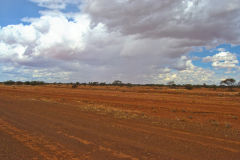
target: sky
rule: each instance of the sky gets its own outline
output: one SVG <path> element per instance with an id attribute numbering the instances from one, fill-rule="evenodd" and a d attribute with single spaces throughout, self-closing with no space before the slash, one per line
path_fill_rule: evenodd
<path id="1" fill-rule="evenodd" d="M 233 78 L 240 82 L 240 0 L 169 0 L 165 1 L 153 0 L 0 0 L 0 81 L 13 80 L 17 81 L 38 80 L 49 82 L 88 82 L 92 81 L 103 82 L 111 82 L 115 80 L 120 80 L 126 83 L 148 83 L 165 84 L 171 80 L 178 84 L 217 84 L 227 78 Z"/>

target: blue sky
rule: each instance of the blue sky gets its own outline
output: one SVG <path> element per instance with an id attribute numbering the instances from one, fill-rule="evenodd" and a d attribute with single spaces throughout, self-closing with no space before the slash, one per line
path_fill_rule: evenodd
<path id="1" fill-rule="evenodd" d="M 210 2 L 206 0 L 196 3 L 190 0 L 169 3 L 166 10 L 156 10 L 155 6 L 161 8 L 162 2 L 152 0 L 129 3 L 128 1 L 101 1 L 95 0 L 89 1 L 78 0 L 0 0 L 0 81 L 11 80 L 42 80 L 51 82 L 58 81 L 66 82 L 77 81 L 83 82 L 94 81 L 102 81 L 109 82 L 119 79 L 126 82 L 139 83 L 166 83 L 172 80 L 180 84 L 187 83 L 200 84 L 204 83 L 217 84 L 223 79 L 232 77 L 239 81 L 240 77 L 240 33 L 239 26 L 240 4 L 233 0 L 218 2 L 220 7 L 215 7 L 215 0 Z M 216 13 L 212 22 L 212 13 Z M 205 16 L 201 16 L 204 10 Z M 211 22 L 211 26 L 205 22 Z"/>
<path id="2" fill-rule="evenodd" d="M 29 0 L 1 0 L 0 11 L 0 26 L 3 27 L 8 25 L 12 25 L 21 23 L 25 23 L 21 21 L 23 19 L 21 18 L 29 17 L 33 18 L 34 17 L 40 17 L 39 11 L 44 10 L 46 10 L 46 8 L 39 6 L 35 3 L 34 3 Z M 78 7 L 76 5 L 72 4 L 68 4 L 66 8 L 61 11 L 66 12 L 75 12 L 79 11 Z"/>
<path id="3" fill-rule="evenodd" d="M 218 53 L 219 53 L 218 49 L 223 48 L 227 51 L 231 52 L 232 53 L 236 54 L 238 61 L 240 61 L 240 46 L 233 46 L 230 44 L 222 44 L 216 47 L 217 48 L 209 49 L 209 50 L 205 48 L 202 49 L 202 51 L 192 52 L 190 52 L 189 56 L 192 57 L 196 57 L 196 56 L 200 58 L 203 58 L 207 56 L 213 56 L 217 54 Z M 193 64 L 197 66 L 205 68 L 209 68 L 212 69 L 211 63 L 202 63 L 202 59 L 197 59 L 199 60 L 193 60 Z"/>
<path id="4" fill-rule="evenodd" d="M 40 17 L 39 10 L 43 9 L 42 8 L 35 4 L 27 0 L 1 0 L 0 4 L 0 26 L 4 27 L 4 26 L 16 24 L 22 23 L 21 19 L 25 17 Z"/>

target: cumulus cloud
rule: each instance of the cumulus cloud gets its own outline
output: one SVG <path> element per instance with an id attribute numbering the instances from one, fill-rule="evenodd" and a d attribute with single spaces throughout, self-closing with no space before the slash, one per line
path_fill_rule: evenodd
<path id="1" fill-rule="evenodd" d="M 212 62 L 212 66 L 216 68 L 225 68 L 229 69 L 238 68 L 239 66 L 238 67 L 239 62 L 236 55 L 232 53 L 225 51 L 221 51 L 223 52 L 218 53 L 213 56 L 208 56 L 204 58 L 203 57 L 203 62 Z"/>
<path id="2" fill-rule="evenodd" d="M 178 84 L 190 83 L 191 84 L 201 84 L 205 83 L 210 84 L 215 84 L 217 83 L 222 79 L 212 71 L 208 69 L 204 69 L 193 65 L 191 60 L 188 60 L 186 64 L 187 67 L 183 70 L 178 71 L 174 70 L 170 70 L 169 72 L 165 73 L 161 73 L 157 76 L 155 78 L 155 83 L 165 83 L 165 84 L 170 81 L 173 81 Z"/>
<path id="3" fill-rule="evenodd" d="M 5 81 L 10 79 L 18 81 L 22 81 L 37 80 L 53 82 L 57 80 L 61 80 L 61 82 L 66 82 L 71 80 L 70 78 L 71 72 L 68 72 L 60 70 L 56 68 L 45 69 L 39 68 L 40 69 L 34 68 L 32 68 L 21 66 L 16 67 L 11 65 L 3 65 L 5 66 L 0 65 L 0 71 L 3 75 L 4 73 L 4 77 L 0 77 Z"/>
<path id="4" fill-rule="evenodd" d="M 208 77 L 213 74 L 212 71 L 202 69 L 193 65 L 191 60 L 187 57 L 188 53 L 199 47 L 206 47 L 213 48 L 218 45 L 223 43 L 240 44 L 240 32 L 239 28 L 240 24 L 240 0 L 224 0 L 220 1 L 214 0 L 210 1 L 204 0 L 170 0 L 166 1 L 148 0 L 30 0 L 40 6 L 48 9 L 40 12 L 41 16 L 38 18 L 22 18 L 28 24 L 11 25 L 0 28 L 0 62 L 18 69 L 28 70 L 32 77 L 36 78 L 45 75 L 56 81 L 62 81 L 61 76 L 67 81 L 112 81 L 116 79 L 120 79 L 127 82 L 144 83 L 150 83 L 159 81 L 160 75 L 165 74 L 177 78 L 179 82 L 189 81 L 190 77 L 202 72 Z M 233 67 L 237 65 L 237 59 L 230 53 L 225 55 L 225 61 L 212 57 L 206 57 L 204 61 L 212 61 L 215 67 Z M 69 5 L 76 5 L 81 11 L 72 13 L 66 13 L 62 11 Z M 231 55 L 233 59 L 226 59 Z M 57 72 L 60 76 L 56 77 Z M 204 81 L 203 76 L 200 80 Z M 222 49 L 222 53 L 226 52 Z"/>

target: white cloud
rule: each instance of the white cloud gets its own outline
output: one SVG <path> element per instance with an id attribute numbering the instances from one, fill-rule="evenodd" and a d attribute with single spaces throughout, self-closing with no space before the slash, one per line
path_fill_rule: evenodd
<path id="1" fill-rule="evenodd" d="M 37 0 L 30 0 L 47 9 L 48 10 L 40 11 L 41 17 L 37 18 L 23 18 L 23 20 L 29 24 L 10 25 L 0 29 L 0 62 L 23 70 L 28 69 L 31 76 L 36 78 L 45 75 L 48 77 L 55 77 L 56 81 L 62 81 L 60 77 L 54 76 L 56 72 L 60 74 L 66 72 L 65 79 L 68 75 L 69 80 L 86 81 L 112 81 L 116 79 L 120 79 L 127 82 L 144 83 L 156 82 L 155 79 L 159 79 L 159 74 L 169 75 L 168 79 L 175 78 L 180 83 L 191 79 L 190 74 L 202 73 L 208 76 L 210 72 L 194 66 L 191 61 L 187 58 L 187 54 L 197 48 L 205 47 L 212 48 L 222 43 L 240 44 L 240 32 L 238 27 L 240 24 L 240 8 L 239 4 L 240 0 L 222 0 L 221 2 L 216 0 L 211 1 L 203 0 L 170 0 L 166 1 L 146 0 Z M 236 59 L 226 59 L 227 55 L 223 64 L 221 60 L 210 61 L 217 67 L 232 67 L 237 66 Z M 78 13 L 64 13 L 63 11 L 69 4 L 78 6 L 80 10 Z M 35 74 L 35 70 L 40 71 Z M 187 79 L 183 75 L 188 75 Z M 198 79 L 204 81 L 204 78 Z"/>
<path id="2" fill-rule="evenodd" d="M 221 52 L 225 52 L 226 51 L 225 48 L 219 48 L 218 51 Z"/>
<path id="3" fill-rule="evenodd" d="M 203 57 L 203 62 L 212 62 L 212 66 L 216 68 L 228 68 L 226 69 L 238 68 L 239 66 L 238 67 L 239 62 L 236 55 L 227 51 L 223 51 L 219 53 L 218 53 L 213 56 L 208 56 L 204 58 Z"/>
<path id="4" fill-rule="evenodd" d="M 6 27 L 1 28 L 0 33 L 0 41 L 2 41 L 8 44 L 21 44 L 26 45 L 30 44 L 36 40 L 37 38 L 37 34 L 34 27 L 32 26 L 25 26 L 21 24 L 17 25 L 10 25 Z"/>
<path id="5" fill-rule="evenodd" d="M 212 71 L 208 69 L 204 69 L 200 67 L 197 67 L 192 64 L 191 60 L 188 60 L 187 63 L 188 67 L 184 70 L 179 70 L 181 71 L 175 70 L 171 70 L 171 72 L 158 75 L 158 78 L 155 78 L 155 82 L 158 83 L 165 83 L 165 84 L 170 81 L 173 81 L 178 84 L 188 84 L 186 83 L 195 84 L 201 84 L 205 83 L 210 84 L 217 84 L 220 82 L 221 78 L 216 74 Z"/>

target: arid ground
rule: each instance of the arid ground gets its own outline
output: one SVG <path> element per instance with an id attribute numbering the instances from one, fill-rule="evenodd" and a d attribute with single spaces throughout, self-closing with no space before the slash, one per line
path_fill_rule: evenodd
<path id="1" fill-rule="evenodd" d="M 140 159 L 151 160 L 224 160 L 240 160 L 240 89 L 230 92 L 225 89 L 219 89 L 215 90 L 206 88 L 189 90 L 183 89 L 172 89 L 165 87 L 127 87 L 105 86 L 80 86 L 74 90 L 70 85 L 22 86 L 8 86 L 0 85 L 0 160 L 85 160 L 89 159 L 100 160 L 136 160 Z"/>

